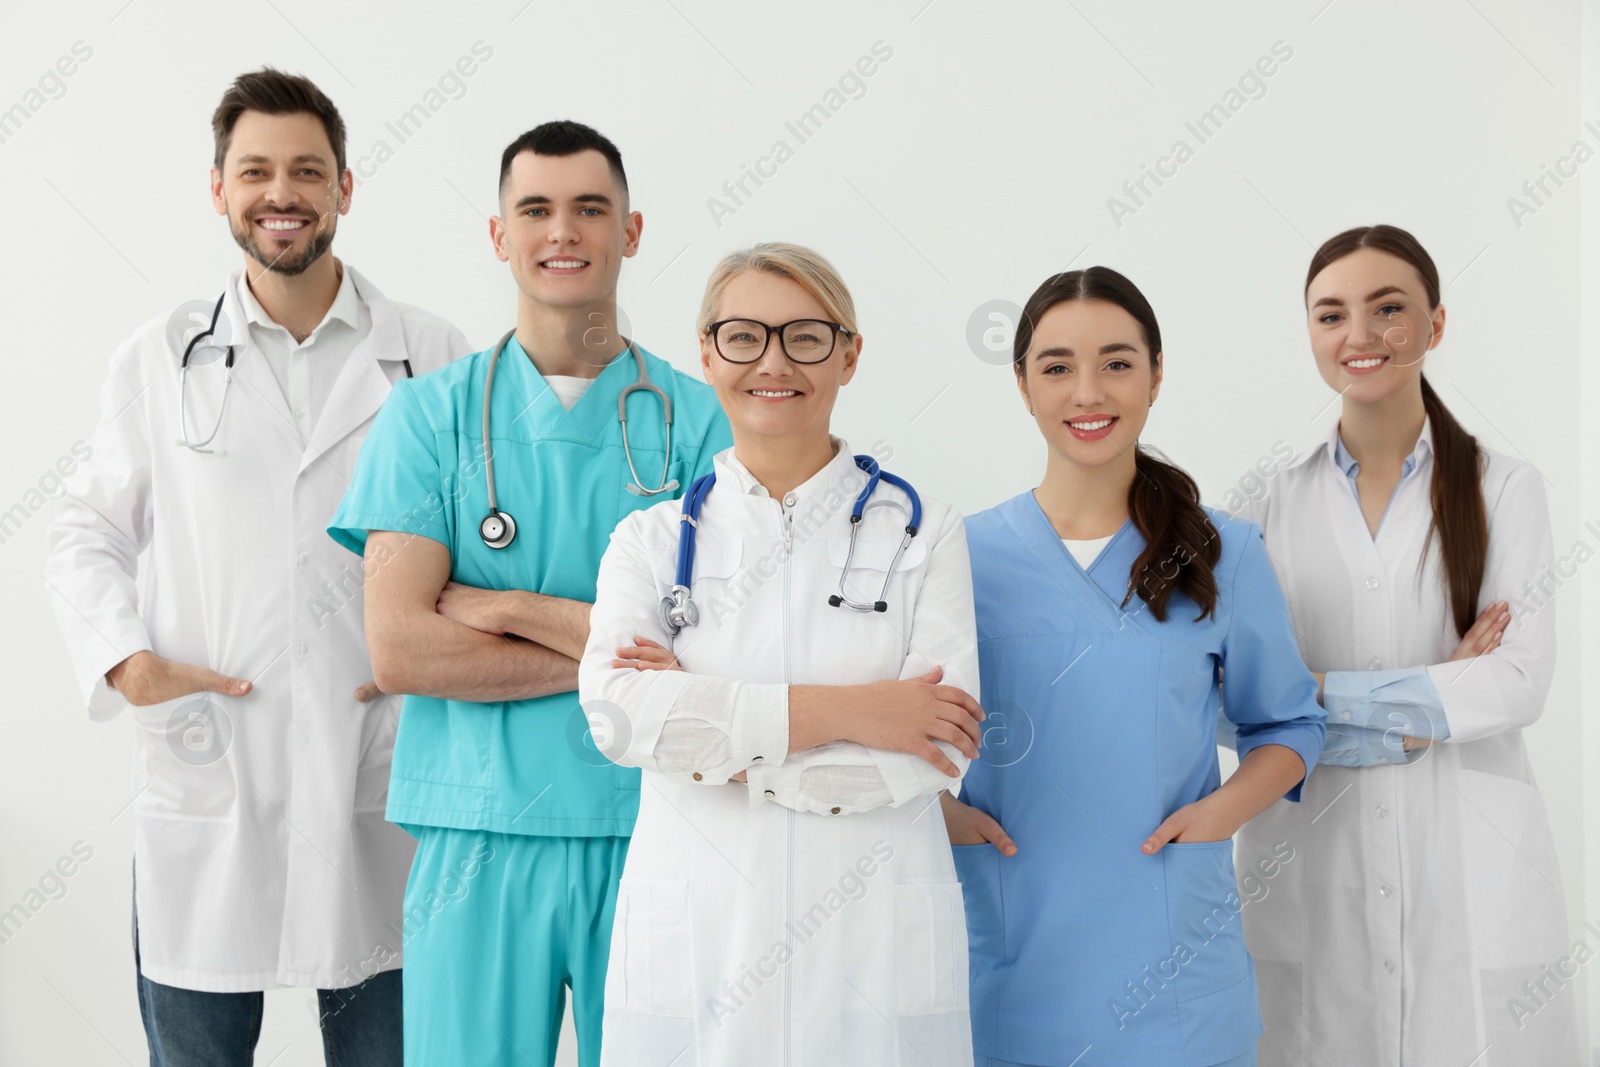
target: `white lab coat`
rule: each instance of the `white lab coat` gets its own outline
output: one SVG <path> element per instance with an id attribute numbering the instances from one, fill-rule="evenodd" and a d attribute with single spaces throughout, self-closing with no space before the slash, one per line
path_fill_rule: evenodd
<path id="1" fill-rule="evenodd" d="M 1260 1045 L 1261 1063 L 1284 1067 L 1360 1064 L 1364 1067 L 1558 1067 L 1579 1062 L 1569 960 L 1566 977 L 1550 981 L 1546 970 L 1571 954 L 1557 860 L 1543 802 L 1526 755 L 1522 734 L 1542 713 L 1555 662 L 1555 607 L 1528 592 L 1552 562 L 1551 529 L 1543 481 L 1531 464 L 1490 451 L 1482 480 L 1491 536 L 1478 606 L 1510 600 L 1514 615 L 1498 649 L 1477 659 L 1446 662 L 1458 645 L 1434 542 L 1419 573 L 1418 564 L 1430 521 L 1434 460 L 1427 425 L 1413 454 L 1418 465 L 1399 487 L 1374 541 L 1345 475 L 1334 460 L 1335 435 L 1288 463 L 1240 512 L 1261 526 L 1308 665 L 1314 672 L 1425 667 L 1442 701 L 1450 737 L 1399 765 L 1315 768 L 1298 804 L 1279 801 L 1240 831 L 1237 869 L 1245 874 L 1286 843 L 1294 854 L 1270 882 L 1241 883 L 1247 944 L 1256 962 L 1266 1032 Z M 1544 984 L 1535 1000 L 1522 983 Z"/>
<path id="2" fill-rule="evenodd" d="M 466 353 L 461 333 L 428 313 L 390 302 L 348 265 L 372 323 L 366 337 L 351 351 L 306 445 L 267 362 L 252 342 L 238 296 L 239 272 L 230 277 L 218 332 L 237 343 L 233 379 L 211 456 L 179 446 L 179 356 L 165 340 L 166 316 L 141 326 L 112 358 L 90 460 L 71 478 L 52 530 L 46 577 L 91 718 L 111 720 L 127 703 L 103 681 L 106 670 L 139 649 L 255 682 L 244 698 L 201 693 L 131 710 L 137 725 L 132 807 L 135 818 L 135 897 L 143 974 L 162 984 L 217 993 L 289 986 L 340 988 L 400 965 L 402 895 L 415 842 L 383 816 L 400 696 L 359 704 L 353 691 L 372 677 L 363 634 L 362 560 L 330 540 L 325 528 L 348 485 L 363 437 L 407 358 L 419 376 Z M 190 439 L 201 440 L 216 420 L 225 368 L 220 360 L 190 369 Z M 148 548 L 148 575 L 142 612 L 136 585 L 136 560 Z"/>
<path id="3" fill-rule="evenodd" d="M 617 763 L 644 768 L 639 815 L 620 887 L 607 976 L 602 1062 L 620 1067 L 717 1067 L 758 1063 L 775 1067 L 955 1067 L 972 1064 L 964 907 L 937 795 L 955 782 L 919 758 L 837 742 L 788 756 L 787 683 L 852 684 L 916 677 L 942 664 L 946 682 L 977 695 L 978 679 L 970 563 L 959 513 L 924 496 L 921 529 L 888 585 L 888 613 L 858 613 L 830 605 L 847 551 L 850 508 L 864 480 L 842 442 L 834 460 L 782 501 L 771 498 L 728 449 L 714 459 L 717 482 L 701 510 L 692 586 L 701 621 L 671 638 L 659 620 L 659 603 L 674 583 L 681 505 L 673 500 L 629 516 L 617 527 L 601 567 L 589 641 L 580 669 L 580 691 L 597 745 Z M 907 518 L 895 508 L 868 507 L 846 590 L 859 602 L 876 599 Z M 688 673 L 612 669 L 610 659 L 638 633 L 671 647 Z M 872 500 L 906 500 L 902 492 L 882 482 Z M 967 759 L 947 745 L 944 750 L 964 772 Z M 727 780 L 746 769 L 749 786 Z"/>

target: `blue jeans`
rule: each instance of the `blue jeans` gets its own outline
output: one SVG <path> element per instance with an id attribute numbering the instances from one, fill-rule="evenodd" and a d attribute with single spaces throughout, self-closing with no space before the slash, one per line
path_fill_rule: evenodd
<path id="1" fill-rule="evenodd" d="M 137 973 L 139 1007 L 150 1050 L 150 1067 L 251 1067 L 261 1028 L 264 1000 L 263 992 L 219 993 L 181 989 L 152 981 Z M 379 973 L 352 988 L 317 991 L 326 1067 L 402 1067 L 402 988 L 400 969 Z M 140 964 L 135 931 L 136 972 Z"/>

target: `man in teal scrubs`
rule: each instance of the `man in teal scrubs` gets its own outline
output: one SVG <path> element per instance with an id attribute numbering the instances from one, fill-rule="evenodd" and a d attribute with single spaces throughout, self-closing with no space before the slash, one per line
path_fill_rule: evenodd
<path id="1" fill-rule="evenodd" d="M 513 141 L 502 156 L 499 215 L 489 225 L 496 255 L 509 265 L 519 291 L 517 324 L 495 363 L 487 447 L 483 404 L 493 348 L 399 386 L 380 412 L 362 448 L 353 482 L 328 530 L 337 541 L 366 556 L 365 621 L 376 682 L 383 690 L 407 694 L 397 736 L 387 815 L 419 839 L 405 899 L 404 1034 L 406 1064 L 552 1064 L 568 986 L 583 1066 L 598 1065 L 604 981 L 616 891 L 638 806 L 639 771 L 615 766 L 596 751 L 575 688 L 599 566 L 613 528 L 626 513 L 681 494 L 732 440 L 712 390 L 630 343 L 617 329 L 616 288 L 622 261 L 637 252 L 643 219 L 631 210 L 621 157 L 611 141 L 582 124 L 552 121 Z M 640 361 L 671 403 L 642 388 L 626 395 L 627 423 L 619 421 L 619 399 L 640 377 Z M 496 508 L 490 509 L 485 458 L 492 462 Z"/>

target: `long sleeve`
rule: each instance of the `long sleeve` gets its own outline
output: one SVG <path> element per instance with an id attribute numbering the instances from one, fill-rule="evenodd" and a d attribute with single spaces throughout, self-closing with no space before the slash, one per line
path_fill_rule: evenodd
<path id="1" fill-rule="evenodd" d="M 149 383 L 138 381 L 135 342 L 130 341 L 117 352 L 102 390 L 101 415 L 86 454 L 76 451 L 82 461 L 67 481 L 50 530 L 45 579 L 90 717 L 99 721 L 115 718 L 127 701 L 105 682 L 105 672 L 132 654 L 153 647 L 138 608 L 137 563 L 140 552 L 149 544 L 153 532 L 151 442 L 147 407 Z"/>
<path id="2" fill-rule="evenodd" d="M 659 596 L 640 531 L 642 513 L 632 514 L 619 523 L 601 562 L 587 646 L 579 668 L 579 695 L 598 749 L 614 762 L 705 784 L 725 784 L 731 776 L 758 763 L 782 764 L 788 749 L 788 688 L 782 684 L 757 684 L 674 671 L 642 670 L 611 667 L 616 648 L 633 644 L 637 634 L 669 646 L 673 641 L 660 619 Z"/>
<path id="3" fill-rule="evenodd" d="M 916 798 L 949 789 L 958 782 L 915 755 L 868 748 L 848 742 L 835 742 L 791 755 L 780 768 L 768 765 L 752 769 L 748 776 L 752 791 L 791 808 L 837 815 L 888 804 L 898 806 Z M 934 536 L 909 632 L 905 633 L 907 652 L 897 679 L 917 678 L 939 665 L 944 669 L 943 683 L 976 695 L 979 691 L 975 616 L 970 559 L 962 518 L 952 507 Z M 937 741 L 938 746 L 964 776 L 970 761 L 954 746 Z"/>
<path id="4" fill-rule="evenodd" d="M 1300 755 L 1309 774 L 1317 761 L 1324 741 L 1326 715 L 1316 698 L 1316 681 L 1301 659 L 1285 599 L 1270 562 L 1260 529 L 1250 526 L 1232 582 L 1229 627 L 1223 646 L 1224 712 L 1236 731 L 1235 746 L 1242 761 L 1252 749 L 1265 744 L 1281 744 Z M 1286 795 L 1289 800 L 1299 800 L 1303 779 Z"/>
<path id="5" fill-rule="evenodd" d="M 1487 564 L 1477 607 L 1504 600 L 1511 606 L 1512 617 L 1497 648 L 1482 656 L 1428 665 L 1425 669 L 1441 700 L 1449 743 L 1474 741 L 1531 725 L 1542 713 L 1554 670 L 1556 654 L 1556 617 L 1542 583 L 1563 577 L 1554 562 L 1548 505 L 1541 475 L 1531 465 L 1517 464 L 1510 473 L 1497 500 L 1487 501 L 1490 529 Z M 1532 587 L 1541 587 L 1533 604 L 1527 601 Z"/>
<path id="6" fill-rule="evenodd" d="M 1413 667 L 1375 671 L 1330 671 L 1324 676 L 1323 701 L 1330 724 L 1402 736 L 1414 736 L 1436 741 L 1448 739 L 1450 732 L 1440 695 L 1425 667 Z"/>

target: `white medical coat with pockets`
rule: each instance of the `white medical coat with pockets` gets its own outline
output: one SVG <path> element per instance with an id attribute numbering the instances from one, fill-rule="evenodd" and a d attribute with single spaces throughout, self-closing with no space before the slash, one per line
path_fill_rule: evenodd
<path id="1" fill-rule="evenodd" d="M 1554 669 L 1556 610 L 1535 587 L 1552 570 L 1552 535 L 1543 477 L 1527 462 L 1486 450 L 1481 485 L 1489 522 L 1487 558 L 1476 609 L 1506 599 L 1513 613 L 1498 648 L 1480 657 L 1450 661 L 1458 643 L 1435 539 L 1426 552 L 1435 461 L 1427 423 L 1412 453 L 1415 470 L 1400 483 L 1373 538 L 1345 473 L 1335 461 L 1338 430 L 1288 464 L 1236 509 L 1260 525 L 1288 602 L 1303 658 L 1312 671 L 1341 672 L 1338 689 L 1370 690 L 1378 729 L 1423 734 L 1423 708 L 1386 701 L 1385 682 L 1422 669 L 1439 695 L 1448 739 L 1409 754 L 1405 763 L 1355 767 L 1319 765 L 1297 806 L 1279 802 L 1245 825 L 1238 838 L 1239 870 L 1246 870 L 1286 840 L 1297 850 L 1267 897 L 1244 912 L 1244 930 L 1259 973 L 1266 1033 L 1260 1045 L 1261 1061 L 1287 1067 L 1355 1063 L 1376 1067 L 1527 1067 L 1578 1063 L 1572 958 L 1556 851 L 1521 733 L 1541 716 Z M 1340 709 L 1332 672 L 1327 682 L 1329 725 L 1355 717 Z"/>
<path id="2" fill-rule="evenodd" d="M 191 366 L 188 387 L 189 437 L 197 442 L 217 424 L 209 456 L 179 445 L 179 359 L 165 336 L 165 316 L 141 327 L 112 358 L 91 458 L 70 480 L 53 528 L 46 575 L 91 718 L 113 719 L 127 702 L 104 682 L 105 671 L 138 650 L 251 680 L 254 688 L 242 698 L 203 692 L 130 710 L 137 726 L 131 807 L 135 820 L 135 893 L 142 972 L 157 983 L 216 993 L 290 986 L 341 988 L 400 965 L 400 904 L 415 842 L 382 817 L 400 696 L 359 704 L 353 692 L 372 678 L 363 633 L 362 560 L 329 540 L 324 529 L 347 487 L 366 430 L 408 360 L 417 375 L 440 367 L 469 350 L 462 334 L 434 316 L 390 301 L 346 264 L 369 320 L 364 338 L 350 351 L 307 441 L 260 349 L 251 342 L 235 272 L 226 290 L 217 333 L 235 345 L 235 362 L 224 408 L 222 358 Z M 136 585 L 136 560 L 150 550 L 143 610 Z"/>
<path id="3" fill-rule="evenodd" d="M 598 747 L 618 763 L 643 768 L 640 810 L 620 888 L 607 980 L 603 1063 L 631 1067 L 801 1066 L 971 1065 L 964 909 L 937 794 L 956 782 L 917 757 L 838 742 L 788 754 L 788 683 L 845 685 L 918 677 L 940 664 L 945 682 L 975 695 L 979 687 L 969 558 L 960 515 L 924 497 L 921 530 L 891 574 L 884 614 L 830 606 L 848 549 L 851 506 L 866 480 L 841 442 L 834 460 L 783 499 L 772 499 L 728 449 L 715 458 L 717 480 L 700 513 L 691 587 L 700 622 L 672 637 L 660 622 L 659 605 L 674 584 L 682 504 L 666 502 L 623 519 L 602 562 L 589 644 L 580 667 L 580 692 Z M 845 591 L 856 602 L 876 601 L 908 518 L 899 507 L 867 507 Z M 671 647 L 684 671 L 613 669 L 614 649 L 634 643 L 637 634 Z M 871 500 L 908 503 L 902 491 L 881 482 Z M 954 747 L 941 746 L 963 772 L 968 761 Z M 743 769 L 750 784 L 728 780 Z"/>

